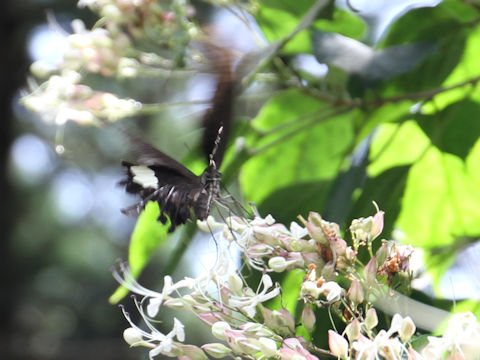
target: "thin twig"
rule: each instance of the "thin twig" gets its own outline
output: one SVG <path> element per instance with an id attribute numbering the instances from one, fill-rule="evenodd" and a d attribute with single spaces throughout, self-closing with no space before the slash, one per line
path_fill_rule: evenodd
<path id="1" fill-rule="evenodd" d="M 301 86 L 299 89 L 308 94 L 321 100 L 332 103 L 334 105 L 355 107 L 364 106 L 381 106 L 387 103 L 393 103 L 408 100 L 416 101 L 430 99 L 436 95 L 445 92 L 469 85 L 476 85 L 480 80 L 480 76 L 478 76 L 448 87 L 443 87 L 414 93 L 406 94 L 383 98 L 369 99 L 362 99 L 358 98 L 350 99 L 342 99 L 336 98 L 328 94 L 323 93 L 311 88 Z"/>
<path id="2" fill-rule="evenodd" d="M 283 135 L 269 143 L 259 148 L 254 149 L 250 152 L 251 156 L 257 155 L 278 144 L 304 130 L 308 128 L 312 125 L 318 123 L 331 119 L 332 117 L 340 115 L 349 111 L 353 108 L 352 107 L 340 108 L 337 112 L 336 112 L 327 116 L 323 116 L 319 118 L 314 119 L 311 121 L 307 122 L 302 125 Z"/>

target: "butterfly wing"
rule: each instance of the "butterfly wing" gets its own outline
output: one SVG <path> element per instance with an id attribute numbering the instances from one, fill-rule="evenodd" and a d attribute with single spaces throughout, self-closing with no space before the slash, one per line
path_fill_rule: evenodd
<path id="1" fill-rule="evenodd" d="M 179 162 L 172 158 L 135 135 L 130 133 L 124 132 L 125 135 L 130 139 L 131 149 L 135 156 L 138 163 L 144 165 L 157 167 L 160 172 L 166 171 L 166 175 L 175 173 L 187 179 L 193 179 L 197 177 L 195 174 Z"/>
<path id="2" fill-rule="evenodd" d="M 203 120 L 204 132 L 202 142 L 202 148 L 209 162 L 211 156 L 215 162 L 218 169 L 223 159 L 233 114 L 234 97 L 236 89 L 236 85 L 232 71 L 232 56 L 228 49 L 216 46 L 212 44 L 205 44 L 206 48 L 205 52 L 217 74 L 217 82 L 216 89 L 211 106 L 205 114 Z M 220 126 L 223 128 L 220 138 L 218 139 Z"/>
<path id="3" fill-rule="evenodd" d="M 165 224 L 168 216 L 171 222 L 169 232 L 175 231 L 176 226 L 184 223 L 192 217 L 192 210 L 198 219 L 203 220 L 208 216 L 213 199 L 220 195 L 219 184 L 220 175 L 218 169 L 222 161 L 231 121 L 235 88 L 231 70 L 232 62 L 231 54 L 227 50 L 209 44 L 210 52 L 208 56 L 218 74 L 217 86 L 211 107 L 205 115 L 203 121 L 205 128 L 202 145 L 209 162 L 209 164 L 201 176 L 197 176 L 180 163 L 132 134 L 126 134 L 130 139 L 140 165 L 122 162 L 127 169 L 127 176 L 120 184 L 125 185 L 127 191 L 134 194 L 138 194 L 142 198 L 140 202 L 129 208 L 122 210 L 125 214 L 132 215 L 138 214 L 145 206 L 148 201 L 155 201 L 159 203 L 161 211 L 158 220 Z"/>
<path id="4" fill-rule="evenodd" d="M 196 208 L 203 207 L 199 204 L 206 196 L 206 191 L 201 176 L 196 175 L 179 162 L 132 134 L 127 134 L 133 151 L 136 155 L 138 164 L 122 161 L 122 165 L 126 167 L 126 176 L 119 184 L 124 185 L 127 192 L 139 195 L 142 199 L 136 204 L 121 211 L 128 215 L 138 215 L 149 201 L 157 201 L 161 210 L 158 220 L 165 224 L 168 216 L 171 222 L 169 232 L 174 231 L 177 226 L 184 223 L 191 218 L 191 212 L 194 211 L 197 217 L 201 218 L 202 213 L 197 214 Z"/>

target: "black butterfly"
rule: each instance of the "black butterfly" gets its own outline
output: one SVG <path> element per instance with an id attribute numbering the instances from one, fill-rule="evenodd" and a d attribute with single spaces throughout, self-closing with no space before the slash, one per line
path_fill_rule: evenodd
<path id="1" fill-rule="evenodd" d="M 205 220 L 209 214 L 213 200 L 220 198 L 220 179 L 221 175 L 219 171 L 225 149 L 231 119 L 235 86 L 231 72 L 231 61 L 227 52 L 218 48 L 214 48 L 222 58 L 216 60 L 218 75 L 217 86 L 213 100 L 212 105 L 205 115 L 203 121 L 205 128 L 202 145 L 208 160 L 208 165 L 201 175 L 197 176 L 180 163 L 152 146 L 133 136 L 129 136 L 138 155 L 139 166 L 128 162 L 121 162 L 127 169 L 127 177 L 119 183 L 125 186 L 127 192 L 140 195 L 142 200 L 133 206 L 121 211 L 128 215 L 137 215 L 145 206 L 148 201 L 157 201 L 161 210 L 158 220 L 164 224 L 170 219 L 171 225 L 168 231 L 173 232 L 178 225 L 183 224 L 190 219 L 193 212 L 198 219 Z"/>

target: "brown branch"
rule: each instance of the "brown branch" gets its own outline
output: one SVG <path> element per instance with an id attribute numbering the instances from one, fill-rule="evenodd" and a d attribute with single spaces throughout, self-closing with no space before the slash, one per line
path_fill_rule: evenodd
<path id="1" fill-rule="evenodd" d="M 393 103 L 408 100 L 426 100 L 430 99 L 436 95 L 445 92 L 469 85 L 476 85 L 480 80 L 480 76 L 478 76 L 462 82 L 448 87 L 442 87 L 425 91 L 383 98 L 369 99 L 365 100 L 360 98 L 348 99 L 344 99 L 336 98 L 328 94 L 322 93 L 307 87 L 299 87 L 303 92 L 319 99 L 333 104 L 337 106 L 347 106 L 351 107 L 370 106 L 381 106 L 387 103 Z"/>

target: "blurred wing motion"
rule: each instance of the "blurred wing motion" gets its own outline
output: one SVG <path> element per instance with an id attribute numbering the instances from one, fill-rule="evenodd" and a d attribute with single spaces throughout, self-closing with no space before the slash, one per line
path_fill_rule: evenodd
<path id="1" fill-rule="evenodd" d="M 136 204 L 121 211 L 128 215 L 137 215 L 142 211 L 148 201 L 157 201 L 161 210 L 158 220 L 164 224 L 170 219 L 171 225 L 168 232 L 173 232 L 178 225 L 183 224 L 192 217 L 192 211 L 197 219 L 204 220 L 209 215 L 212 201 L 220 197 L 220 173 L 218 169 L 222 161 L 227 139 L 232 114 L 234 87 L 231 71 L 231 58 L 227 51 L 209 44 L 208 49 L 213 51 L 207 56 L 210 60 L 218 73 L 217 85 L 211 107 L 204 116 L 204 122 L 205 130 L 203 138 L 203 149 L 208 159 L 208 166 L 200 176 L 194 174 L 182 164 L 133 135 L 128 135 L 131 141 L 133 149 L 137 154 L 138 164 L 126 162 L 121 163 L 127 168 L 126 178 L 119 183 L 125 186 L 127 192 L 140 195 L 142 200 Z"/>

